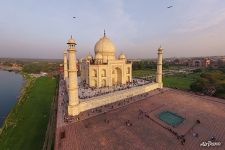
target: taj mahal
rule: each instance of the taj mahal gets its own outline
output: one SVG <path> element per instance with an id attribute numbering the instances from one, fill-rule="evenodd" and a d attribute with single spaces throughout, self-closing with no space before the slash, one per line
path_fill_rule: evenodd
<path id="1" fill-rule="evenodd" d="M 107 38 L 105 33 L 104 31 L 104 36 L 96 43 L 94 51 L 95 52 L 95 56 L 94 58 L 89 54 L 83 62 L 82 60 L 81 69 L 81 79 L 82 81 L 87 83 L 90 87 L 100 87 L 111 86 L 121 84 L 125 84 L 129 82 L 131 82 L 132 76 L 132 64 L 129 62 L 127 62 L 125 54 L 121 53 L 118 58 L 117 60 L 116 57 L 116 49 L 114 45 L 109 38 Z"/>
<path id="2" fill-rule="evenodd" d="M 78 69 L 77 58 L 76 42 L 72 37 L 67 41 L 68 49 L 64 53 L 64 80 L 67 86 L 68 99 L 68 103 L 67 110 L 68 116 L 73 116 L 78 118 L 76 119 L 80 119 L 79 115 L 84 112 L 92 110 L 93 111 L 97 108 L 118 102 L 125 99 L 143 94 L 153 90 L 163 88 L 162 77 L 162 59 L 163 49 L 160 47 L 158 51 L 157 69 L 155 82 L 146 81 L 132 78 L 132 62 L 129 61 L 124 53 L 121 53 L 117 58 L 116 53 L 116 47 L 104 31 L 103 37 L 99 39 L 95 45 L 94 50 L 95 56 L 91 56 L 90 52 L 85 58 L 79 61 L 80 76 L 78 79 L 77 73 Z M 87 92 L 89 96 L 84 96 Z M 83 88 L 82 85 L 84 86 L 87 88 Z M 88 116 L 90 115 L 88 112 Z"/>

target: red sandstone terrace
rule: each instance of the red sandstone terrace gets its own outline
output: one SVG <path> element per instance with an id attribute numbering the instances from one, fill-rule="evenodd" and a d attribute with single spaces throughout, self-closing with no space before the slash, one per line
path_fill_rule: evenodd
<path id="1" fill-rule="evenodd" d="M 161 90 L 157 90 L 149 92 L 144 99 L 137 101 L 123 107 L 120 107 L 98 115 L 76 122 L 65 122 L 63 118 L 63 106 L 59 104 L 57 117 L 57 125 L 55 147 L 56 150 L 119 150 L 117 149 L 126 150 L 189 150 L 208 149 L 225 150 L 225 100 L 210 97 L 198 96 L 189 93 L 170 89 L 164 88 Z M 181 124 L 176 127 L 173 127 L 161 121 L 157 116 L 160 112 L 169 111 L 177 114 L 185 119 Z M 199 145 L 203 142 L 211 141 L 211 139 L 222 144 L 219 146 L 206 148 Z M 195 120 L 199 120 L 198 124 Z M 59 97 L 59 103 L 61 99 Z"/>

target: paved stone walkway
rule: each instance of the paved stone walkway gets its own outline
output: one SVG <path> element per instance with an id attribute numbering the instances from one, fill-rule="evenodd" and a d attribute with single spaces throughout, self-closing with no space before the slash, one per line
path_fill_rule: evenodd
<path id="1" fill-rule="evenodd" d="M 142 100 L 97 116 L 75 123 L 61 124 L 63 126 L 58 126 L 56 134 L 55 150 L 113 150 L 117 149 L 126 150 L 200 150 L 202 149 L 225 150 L 225 107 L 224 100 L 207 97 L 198 96 L 185 92 L 165 88 L 159 92 L 161 94 L 152 95 Z M 170 126 L 158 119 L 157 115 L 161 112 L 169 110 L 185 118 L 185 121 L 176 128 Z M 205 148 L 199 146 L 203 141 L 207 142 L 211 137 L 215 137 L 215 142 L 220 142 L 223 144 L 218 147 L 213 147 Z M 179 135 L 184 135 L 185 141 L 184 146 L 171 131 L 175 132 Z M 193 126 L 197 120 L 200 120 L 200 124 Z M 198 137 L 193 136 L 194 133 L 198 133 Z M 141 112 L 146 114 L 140 117 Z M 58 115 L 62 115 L 59 112 Z"/>

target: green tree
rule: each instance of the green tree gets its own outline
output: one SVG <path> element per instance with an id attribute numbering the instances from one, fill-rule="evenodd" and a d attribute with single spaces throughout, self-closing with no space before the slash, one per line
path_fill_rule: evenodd
<path id="1" fill-rule="evenodd" d="M 198 79 L 194 82 L 192 83 L 190 87 L 192 91 L 199 92 L 201 92 L 207 95 L 212 95 L 219 96 L 224 94 L 225 92 L 225 73 L 222 73 L 224 72 L 217 70 L 218 71 L 213 70 L 215 71 L 211 71 L 204 73 L 202 73 Z"/>

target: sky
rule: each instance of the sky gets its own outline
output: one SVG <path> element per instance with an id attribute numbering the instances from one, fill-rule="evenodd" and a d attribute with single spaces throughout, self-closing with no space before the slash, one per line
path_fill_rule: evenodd
<path id="1" fill-rule="evenodd" d="M 63 58 L 63 53 L 67 48 L 66 42 L 72 34 L 77 43 L 77 54 L 78 58 L 85 57 L 89 52 L 94 56 L 94 45 L 103 35 L 104 28 L 106 30 L 106 34 L 116 46 L 118 56 L 122 52 L 126 54 L 128 58 L 156 58 L 157 49 L 161 45 L 164 49 L 164 53 L 165 57 L 182 57 L 205 56 L 212 56 L 225 55 L 225 0 L 0 0 L 0 57 L 33 58 Z M 173 8 L 166 8 L 172 4 Z"/>

